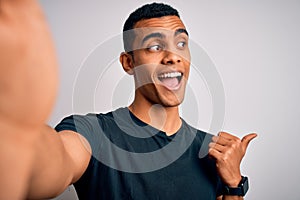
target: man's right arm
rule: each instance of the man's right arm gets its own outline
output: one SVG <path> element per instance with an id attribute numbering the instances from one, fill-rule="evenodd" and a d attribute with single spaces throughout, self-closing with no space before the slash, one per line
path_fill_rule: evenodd
<path id="1" fill-rule="evenodd" d="M 55 197 L 65 190 L 69 185 L 77 181 L 82 175 L 88 166 L 91 155 L 91 150 L 89 145 L 85 138 L 79 134 L 73 131 L 62 131 L 58 133 L 50 127 L 45 126 L 42 131 L 40 137 L 35 145 L 35 158 L 33 164 L 31 178 L 27 197 L 31 199 L 37 199 Z"/>
<path id="2" fill-rule="evenodd" d="M 73 131 L 62 131 L 58 133 L 53 129 L 46 125 L 38 132 L 34 130 L 19 129 L 15 126 L 7 126 L 9 123 L 1 124 L 1 133 L 8 132 L 10 134 L 2 134 L 0 143 L 1 145 L 0 157 L 1 155 L 0 172 L 1 176 L 0 187 L 0 199 L 42 199 L 55 197 L 65 190 L 71 184 L 78 180 L 84 172 L 88 165 L 91 154 L 90 148 L 86 140 L 80 135 Z"/>

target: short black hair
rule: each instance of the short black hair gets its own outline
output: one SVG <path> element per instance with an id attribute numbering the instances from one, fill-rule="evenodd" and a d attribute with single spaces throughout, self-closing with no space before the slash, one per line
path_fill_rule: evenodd
<path id="1" fill-rule="evenodd" d="M 155 2 L 150 4 L 146 4 L 137 9 L 129 15 L 129 16 L 125 22 L 123 28 L 123 36 L 124 50 L 127 52 L 131 53 L 131 47 L 133 40 L 134 36 L 130 30 L 134 28 L 135 24 L 139 21 L 145 19 L 157 18 L 165 16 L 176 16 L 180 18 L 178 11 L 174 8 L 169 5 L 162 3 L 157 3 Z M 131 34 L 126 34 L 126 32 L 131 32 Z"/>

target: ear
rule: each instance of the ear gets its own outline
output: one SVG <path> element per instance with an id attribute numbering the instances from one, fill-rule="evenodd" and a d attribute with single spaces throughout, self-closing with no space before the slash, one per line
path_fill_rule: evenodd
<path id="1" fill-rule="evenodd" d="M 125 72 L 131 75 L 133 75 L 134 72 L 133 69 L 134 68 L 132 55 L 128 54 L 130 53 L 122 52 L 120 55 L 120 56 L 119 60 L 122 65 Z"/>

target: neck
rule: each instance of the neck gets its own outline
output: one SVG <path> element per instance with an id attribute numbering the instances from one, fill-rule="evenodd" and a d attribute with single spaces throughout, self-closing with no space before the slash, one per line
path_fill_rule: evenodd
<path id="1" fill-rule="evenodd" d="M 167 135 L 171 135 L 177 132 L 181 126 L 182 122 L 179 115 L 179 111 L 178 106 L 170 107 L 165 107 L 159 104 L 151 104 L 150 102 L 146 102 L 136 101 L 136 100 L 128 107 L 131 112 L 142 121 L 160 130 L 165 132 Z"/>

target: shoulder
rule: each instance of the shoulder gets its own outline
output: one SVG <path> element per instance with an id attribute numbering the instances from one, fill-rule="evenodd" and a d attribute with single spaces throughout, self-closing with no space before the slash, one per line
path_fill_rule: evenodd
<path id="1" fill-rule="evenodd" d="M 191 133 L 195 134 L 195 139 L 199 141 L 200 142 L 204 141 L 204 140 L 208 139 L 210 140 L 213 136 L 214 135 L 210 133 L 199 129 L 194 127 L 188 123 L 183 119 L 182 118 L 183 125 L 185 129 L 186 130 Z"/>
<path id="2" fill-rule="evenodd" d="M 98 125 L 102 125 L 106 121 L 112 120 L 113 118 L 112 112 L 107 112 L 109 113 L 96 113 L 80 114 L 76 114 L 70 115 L 64 118 L 56 125 L 55 130 L 58 132 L 65 130 L 69 130 L 77 132 L 80 132 L 82 128 L 83 129 L 90 129 L 90 130 L 98 126 Z"/>
<path id="3" fill-rule="evenodd" d="M 212 140 L 213 134 L 210 133 L 196 128 L 190 125 L 186 122 L 183 119 L 184 126 L 186 130 L 188 130 L 189 133 L 194 134 L 194 137 L 193 146 L 198 149 L 199 153 L 199 157 L 202 158 L 206 157 L 208 154 L 209 144 Z"/>

